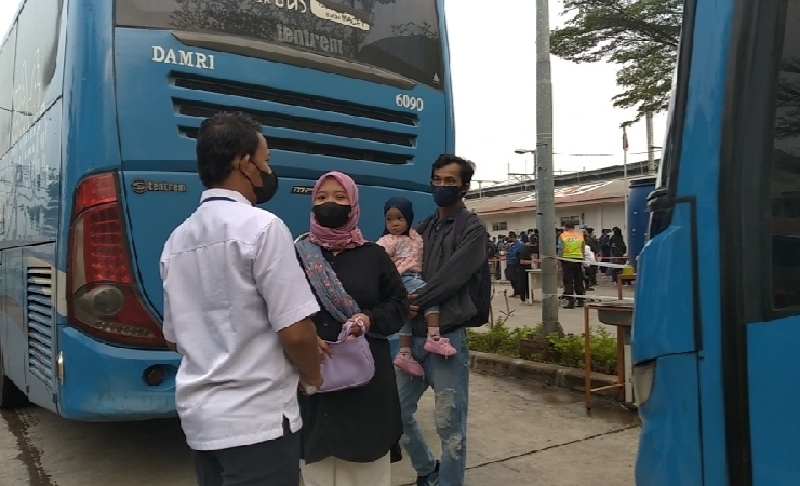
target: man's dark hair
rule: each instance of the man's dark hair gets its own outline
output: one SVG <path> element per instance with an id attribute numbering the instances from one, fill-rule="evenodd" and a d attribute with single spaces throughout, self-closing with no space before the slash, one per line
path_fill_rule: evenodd
<path id="1" fill-rule="evenodd" d="M 462 185 L 469 185 L 475 172 L 475 164 L 470 161 L 451 154 L 441 154 L 432 165 L 431 174 L 431 180 L 433 180 L 434 174 L 435 171 L 445 166 L 456 163 L 460 166 L 460 174 Z"/>
<path id="2" fill-rule="evenodd" d="M 574 229 L 576 225 L 574 221 L 569 221 L 564 224 L 564 228 L 567 229 Z"/>
<path id="3" fill-rule="evenodd" d="M 509 231 L 508 236 L 509 237 L 513 237 L 515 238 L 517 236 L 515 232 L 513 231 Z"/>
<path id="4" fill-rule="evenodd" d="M 231 163 L 236 157 L 254 154 L 259 144 L 258 135 L 263 128 L 249 116 L 240 112 L 231 113 L 219 112 L 202 122 L 198 131 L 196 151 L 197 156 L 198 174 L 203 185 L 208 189 L 224 181 L 233 170 Z"/>

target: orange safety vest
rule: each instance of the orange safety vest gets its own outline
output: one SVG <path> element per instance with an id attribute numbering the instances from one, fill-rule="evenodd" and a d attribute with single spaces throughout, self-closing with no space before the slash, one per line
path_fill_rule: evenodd
<path id="1" fill-rule="evenodd" d="M 583 250 L 585 245 L 583 233 L 576 231 L 566 231 L 561 234 L 561 238 L 563 245 L 562 257 L 583 261 Z"/>

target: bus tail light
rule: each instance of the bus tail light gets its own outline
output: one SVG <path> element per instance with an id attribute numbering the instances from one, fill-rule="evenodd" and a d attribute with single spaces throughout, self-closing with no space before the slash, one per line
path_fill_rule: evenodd
<path id="1" fill-rule="evenodd" d="M 77 187 L 70 232 L 67 282 L 68 302 L 68 321 L 89 334 L 107 341 L 125 345 L 164 349 L 165 344 L 159 323 L 146 307 L 137 291 L 125 231 L 116 172 L 87 176 Z"/>

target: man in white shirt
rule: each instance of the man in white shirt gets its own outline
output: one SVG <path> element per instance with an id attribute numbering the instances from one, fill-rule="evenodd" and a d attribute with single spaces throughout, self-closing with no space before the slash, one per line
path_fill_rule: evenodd
<path id="1" fill-rule="evenodd" d="M 277 179 L 268 164 L 269 150 L 260 126 L 244 114 L 219 114 L 202 122 L 197 138 L 198 173 L 205 188 L 198 209 L 173 231 L 164 247 L 160 263 L 164 294 L 164 335 L 170 347 L 184 356 L 176 377 L 176 407 L 192 454 L 199 486 L 296 486 L 299 482 L 299 431 L 302 425 L 297 399 L 299 380 L 311 387 L 321 387 L 320 346 L 314 325 L 308 318 L 320 309 L 297 260 L 290 231 L 278 217 L 253 205 L 268 201 L 277 190 Z"/>

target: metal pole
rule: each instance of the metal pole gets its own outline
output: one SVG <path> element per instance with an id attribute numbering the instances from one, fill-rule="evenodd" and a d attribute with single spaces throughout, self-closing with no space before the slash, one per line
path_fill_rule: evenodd
<path id="1" fill-rule="evenodd" d="M 557 274 L 555 220 L 554 171 L 552 158 L 553 144 L 552 122 L 553 118 L 550 55 L 550 34 L 548 0 L 536 0 L 537 11 L 536 20 L 536 110 L 537 144 L 536 148 L 540 179 L 537 189 L 537 205 L 540 209 L 541 215 L 540 240 L 540 250 L 543 257 L 542 266 L 542 290 L 543 294 L 542 315 L 542 330 L 545 335 L 555 332 L 563 335 L 563 330 L 558 320 Z"/>
<path id="2" fill-rule="evenodd" d="M 541 213 L 539 200 L 540 188 L 540 183 L 538 173 L 538 164 L 537 151 L 533 151 L 533 162 L 534 166 L 533 169 L 534 183 L 536 202 L 536 210 L 535 227 L 539 230 L 541 239 Z"/>
<path id="3" fill-rule="evenodd" d="M 626 128 L 627 127 L 623 126 L 623 148 L 624 152 L 623 163 L 624 197 L 624 216 L 623 233 L 625 236 L 625 241 L 629 243 L 628 227 L 627 223 L 628 213 L 628 184 L 627 165 L 628 143 Z"/>
<path id="4" fill-rule="evenodd" d="M 653 112 L 648 112 L 645 117 L 646 123 L 646 131 L 648 150 L 648 172 L 650 175 L 655 174 L 656 170 L 655 163 L 655 157 L 653 140 L 654 136 L 653 131 Z"/>

